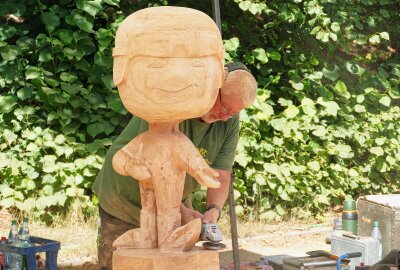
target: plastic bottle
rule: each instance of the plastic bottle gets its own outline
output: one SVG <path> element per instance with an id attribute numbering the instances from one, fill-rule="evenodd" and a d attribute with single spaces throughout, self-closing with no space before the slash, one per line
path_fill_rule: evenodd
<path id="1" fill-rule="evenodd" d="M 343 235 L 342 224 L 342 219 L 340 218 L 335 218 L 333 222 L 333 228 L 331 234 L 325 240 L 326 244 L 331 244 L 332 238 L 332 236 L 341 236 Z"/>
<path id="2" fill-rule="evenodd" d="M 373 228 L 371 236 L 371 238 L 377 239 L 379 243 L 378 256 L 379 260 L 383 259 L 382 258 L 382 236 L 379 227 L 379 222 L 377 221 L 376 220 L 373 224 Z"/>
<path id="3" fill-rule="evenodd" d="M 29 225 L 29 219 L 27 218 L 23 218 L 23 222 L 19 230 L 18 237 L 19 241 L 18 242 L 18 246 L 21 247 L 27 247 L 31 246 L 30 238 Z M 27 268 L 27 258 L 26 256 L 22 256 L 22 261 L 21 270 L 26 270 Z"/>
<path id="4" fill-rule="evenodd" d="M 0 252 L 0 258 L 1 270 L 4 270 L 5 266 L 5 259 L 6 253 Z M 7 237 L 3 236 L 1 238 L 1 244 L 6 244 L 6 238 Z"/>
<path id="5" fill-rule="evenodd" d="M 17 254 L 11 253 L 6 253 L 6 265 L 5 270 L 20 270 L 22 265 L 22 256 Z M 7 244 L 17 246 L 19 245 L 18 232 L 18 230 L 16 220 L 12 220 L 12 222 L 9 234 L 7 241 Z"/>
<path id="6" fill-rule="evenodd" d="M 28 247 L 31 245 L 30 241 L 29 224 L 29 220 L 28 218 L 24 218 L 21 226 L 18 233 L 18 237 L 21 243 L 21 246 L 24 247 Z"/>

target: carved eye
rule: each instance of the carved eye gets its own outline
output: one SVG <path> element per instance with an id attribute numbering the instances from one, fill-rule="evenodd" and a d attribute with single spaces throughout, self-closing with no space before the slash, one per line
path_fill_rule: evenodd
<path id="1" fill-rule="evenodd" d="M 193 67 L 204 67 L 205 66 L 203 62 L 197 61 L 195 62 L 194 62 L 190 65 Z"/>
<path id="2" fill-rule="evenodd" d="M 164 67 L 164 64 L 160 62 L 154 62 L 149 65 L 147 66 L 150 68 L 160 68 Z"/>

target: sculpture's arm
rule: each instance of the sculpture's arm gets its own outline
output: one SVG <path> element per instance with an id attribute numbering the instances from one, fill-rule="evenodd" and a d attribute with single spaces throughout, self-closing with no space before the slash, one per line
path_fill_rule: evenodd
<path id="1" fill-rule="evenodd" d="M 152 177 L 152 174 L 149 167 L 145 161 L 133 155 L 129 148 L 130 144 L 116 152 L 113 158 L 112 163 L 114 170 L 120 174 L 126 176 L 130 176 L 139 181 L 147 180 Z"/>
<path id="2" fill-rule="evenodd" d="M 179 145 L 180 146 L 175 149 L 176 159 L 182 167 L 188 173 L 202 185 L 211 188 L 219 188 L 221 184 L 218 180 L 218 173 L 209 166 L 199 152 L 194 146 L 190 140 L 185 137 L 185 140 L 180 140 Z"/>

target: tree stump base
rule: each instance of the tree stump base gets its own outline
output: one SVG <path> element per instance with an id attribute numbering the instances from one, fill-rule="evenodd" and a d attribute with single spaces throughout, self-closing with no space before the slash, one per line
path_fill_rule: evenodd
<path id="1" fill-rule="evenodd" d="M 161 251 L 157 249 L 131 249 L 119 248 L 113 252 L 113 270 L 129 270 L 133 269 L 148 270 L 189 270 L 187 269 L 196 270 L 220 270 L 219 258 L 219 254 L 217 251 L 205 250 L 199 247 L 195 247 L 188 252 L 176 251 Z"/>

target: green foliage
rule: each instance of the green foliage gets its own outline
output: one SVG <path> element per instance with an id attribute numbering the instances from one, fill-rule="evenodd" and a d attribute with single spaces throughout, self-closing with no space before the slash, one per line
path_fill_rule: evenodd
<path id="1" fill-rule="evenodd" d="M 394 52 L 399 49 L 398 41 L 391 38 L 400 35 L 400 27 L 395 23 L 400 14 L 399 1 L 357 1 L 353 2 L 336 0 L 318 1 L 268 1 L 266 5 L 259 2 L 235 0 L 240 10 L 228 4 L 221 9 L 237 19 L 233 22 L 226 22 L 224 36 L 228 45 L 235 40 L 235 48 L 227 51 L 229 60 L 244 60 L 256 75 L 259 86 L 258 98 L 254 106 L 241 114 L 242 132 L 235 169 L 238 180 L 235 187 L 238 193 L 239 212 L 265 219 L 279 219 L 287 215 L 306 217 L 325 210 L 331 205 L 340 204 L 346 195 L 356 196 L 372 193 L 386 193 L 399 191 L 398 173 L 400 157 L 398 147 L 400 137 L 398 119 L 400 111 L 398 106 L 400 70 L 399 58 Z M 281 56 L 272 59 L 272 54 Z"/>
<path id="2" fill-rule="evenodd" d="M 93 1 L 62 1 L 56 4 L 51 1 L 5 1 L 0 8 L 1 25 L 0 36 L 0 84 L 1 88 L 0 103 L 0 171 L 1 207 L 15 207 L 23 211 L 32 211 L 50 221 L 54 213 L 66 209 L 73 201 L 79 201 L 86 212 L 93 211 L 95 199 L 91 197 L 91 185 L 102 163 L 102 157 L 115 136 L 120 132 L 126 123 L 126 114 L 112 81 L 112 64 L 111 49 L 116 29 L 123 16 L 118 10 L 118 1 L 108 0 L 97 0 Z"/>
<path id="3" fill-rule="evenodd" d="M 235 166 L 236 177 L 235 190 L 238 212 L 261 219 L 279 219 L 287 215 L 305 217 L 325 211 L 329 206 L 341 203 L 346 195 L 356 196 L 369 193 L 387 193 L 399 190 L 398 174 L 400 155 L 399 96 L 400 66 L 398 57 L 400 28 L 397 22 L 400 16 L 399 1 L 375 0 L 298 0 L 284 1 L 230 0 L 220 2 L 225 53 L 226 61 L 242 61 L 251 69 L 259 84 L 258 96 L 254 106 L 241 113 L 242 127 Z M 136 1 L 140 7 L 127 0 L 60 1 L 4 0 L 0 6 L 0 203 L 1 207 L 13 207 L 23 211 L 32 211 L 46 220 L 74 203 L 79 202 L 87 213 L 92 213 L 97 202 L 90 190 L 107 148 L 125 125 L 129 116 L 123 107 L 112 81 L 112 63 L 111 50 L 116 29 L 124 17 L 139 8 L 160 5 L 176 5 L 192 7 L 211 14 L 211 3 L 204 1 Z M 195 194 L 200 208 L 204 191 Z"/>

